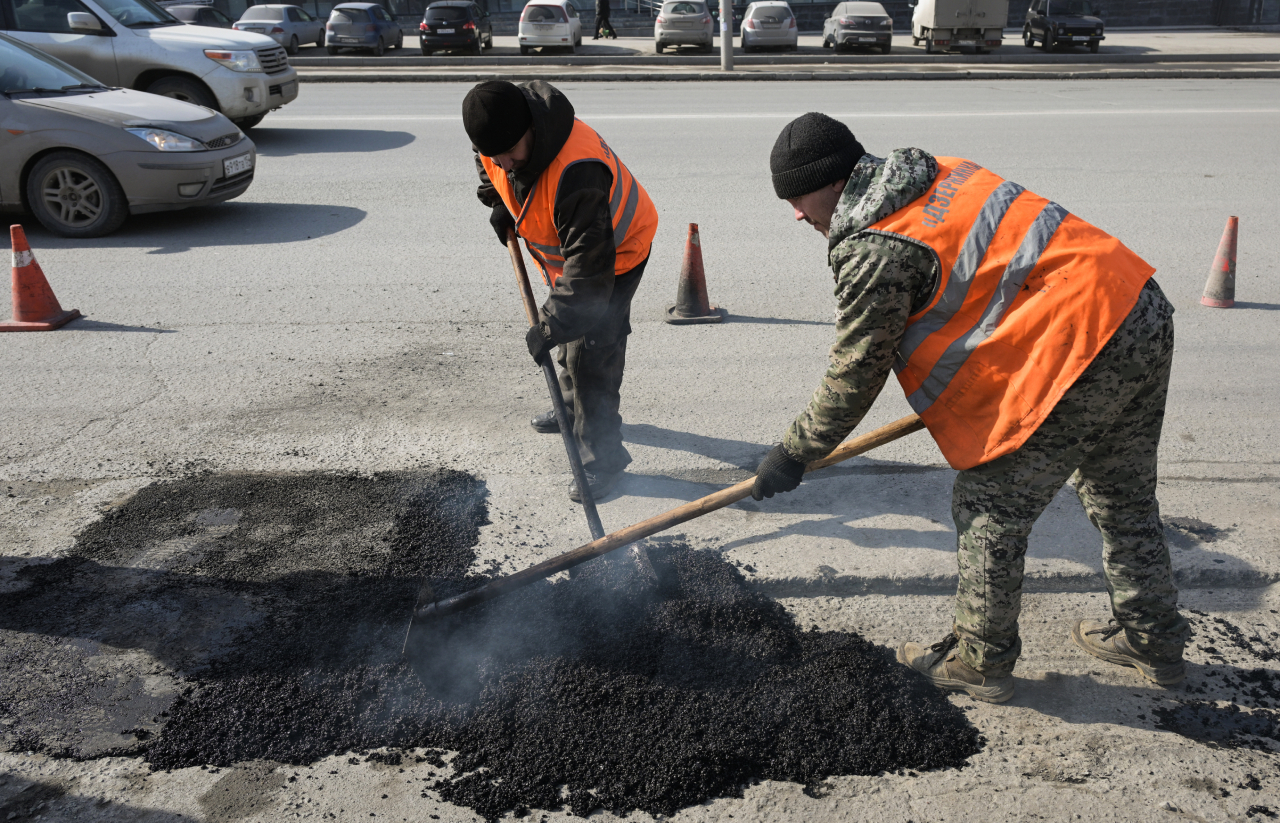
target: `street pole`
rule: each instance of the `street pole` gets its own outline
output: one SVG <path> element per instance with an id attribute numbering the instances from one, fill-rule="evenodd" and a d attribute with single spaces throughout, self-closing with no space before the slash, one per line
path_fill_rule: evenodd
<path id="1" fill-rule="evenodd" d="M 720 0 L 721 68 L 725 71 L 733 71 L 733 65 L 732 0 Z"/>

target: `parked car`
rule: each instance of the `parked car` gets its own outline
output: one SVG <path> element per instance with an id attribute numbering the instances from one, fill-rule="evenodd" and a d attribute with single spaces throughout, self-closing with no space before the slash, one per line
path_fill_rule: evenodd
<path id="1" fill-rule="evenodd" d="M 1047 52 L 1059 45 L 1087 45 L 1092 53 L 1097 53 L 1104 36 L 1105 23 L 1101 18 L 1102 10 L 1088 0 L 1033 0 L 1028 10 L 1023 30 L 1023 42 L 1026 47 L 1033 48 L 1038 40 Z"/>
<path id="2" fill-rule="evenodd" d="M 301 44 L 323 46 L 325 42 L 325 22 L 296 5 L 251 5 L 234 24 L 235 30 L 266 35 L 285 48 L 289 55 L 296 54 Z"/>
<path id="3" fill-rule="evenodd" d="M 576 9 L 568 0 L 536 0 L 525 5 L 519 21 L 518 39 L 521 55 L 528 55 L 532 48 L 561 47 L 573 54 L 582 41 L 582 25 Z"/>
<path id="4" fill-rule="evenodd" d="M 294 100 L 298 93 L 297 73 L 289 64 L 284 49 L 265 36 L 184 24 L 148 0 L 0 0 L 0 30 L 69 64 L 109 87 L 119 86 L 171 97 L 222 112 L 241 128 L 252 128 L 269 112 Z"/>
<path id="5" fill-rule="evenodd" d="M 874 47 L 886 54 L 891 52 L 893 20 L 881 4 L 876 2 L 842 2 L 835 7 L 831 16 L 823 22 L 822 47 L 843 50 L 855 47 Z"/>
<path id="6" fill-rule="evenodd" d="M 441 0 L 433 3 L 425 9 L 423 19 L 419 26 L 421 51 L 424 56 L 430 56 L 434 51 L 463 50 L 474 55 L 480 55 L 483 49 L 491 49 L 493 45 L 492 25 L 488 13 L 480 9 L 478 5 L 470 0 Z"/>
<path id="7" fill-rule="evenodd" d="M 655 21 L 654 32 L 654 48 L 657 53 L 662 53 L 667 46 L 694 45 L 710 50 L 713 44 L 714 23 L 705 3 L 698 0 L 677 0 L 664 3 Z"/>
<path id="8" fill-rule="evenodd" d="M 798 29 L 795 17 L 789 5 L 781 0 L 764 0 L 750 4 L 745 11 L 742 25 L 741 40 L 743 51 L 748 52 L 770 47 L 779 47 L 793 51 L 798 49 Z"/>
<path id="9" fill-rule="evenodd" d="M 232 19 L 217 9 L 209 5 L 169 5 L 164 7 L 166 11 L 180 21 L 189 25 L 197 25 L 218 28 L 231 29 L 235 23 Z"/>
<path id="10" fill-rule="evenodd" d="M 937 47 L 945 51 L 952 48 L 968 46 L 981 54 L 1001 45 L 1004 25 L 1007 20 L 1009 0 L 909 0 L 908 4 L 914 7 L 912 18 L 912 31 L 913 45 L 925 43 L 927 53 L 933 53 Z"/>
<path id="11" fill-rule="evenodd" d="M 254 145 L 226 116 L 187 103 L 134 90 L 109 88 L 77 69 L 13 38 L 0 34 L 0 121 L 7 127 L 0 131 L 0 211 L 20 212 L 27 209 L 50 231 L 68 237 L 96 237 L 116 231 L 128 215 L 183 208 L 228 200 L 242 194 L 252 182 L 257 158 Z"/>
<path id="12" fill-rule="evenodd" d="M 334 6 L 326 24 L 325 46 L 329 55 L 337 55 L 342 48 L 370 49 L 375 56 L 381 56 L 387 48 L 399 48 L 403 43 L 403 33 L 398 24 L 381 5 L 373 3 L 344 3 Z"/>

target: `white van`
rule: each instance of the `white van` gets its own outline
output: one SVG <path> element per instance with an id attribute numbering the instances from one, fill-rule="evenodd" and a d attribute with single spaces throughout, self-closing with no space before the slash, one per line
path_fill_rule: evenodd
<path id="1" fill-rule="evenodd" d="M 150 0 L 0 0 L 0 30 L 78 68 L 104 84 L 139 90 L 183 100 L 220 112 L 244 129 L 258 124 L 267 113 L 297 98 L 298 79 L 282 47 L 266 35 L 182 24 Z"/>

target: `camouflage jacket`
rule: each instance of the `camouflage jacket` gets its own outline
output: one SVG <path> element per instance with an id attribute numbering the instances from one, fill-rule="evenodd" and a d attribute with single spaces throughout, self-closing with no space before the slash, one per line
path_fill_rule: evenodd
<path id="1" fill-rule="evenodd" d="M 939 274 L 934 256 L 922 246 L 865 232 L 866 228 L 914 200 L 928 189 L 937 173 L 935 158 L 917 148 L 897 149 L 884 159 L 865 154 L 856 164 L 837 205 L 829 233 L 829 261 L 835 277 L 836 341 L 830 352 L 830 365 L 804 412 L 794 421 L 782 443 L 786 452 L 798 461 L 809 462 L 826 456 L 849 435 L 865 415 L 885 384 L 909 316 L 927 305 Z"/>

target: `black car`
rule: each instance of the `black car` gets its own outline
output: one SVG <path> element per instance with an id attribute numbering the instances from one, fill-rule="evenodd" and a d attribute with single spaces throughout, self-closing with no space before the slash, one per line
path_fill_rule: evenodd
<path id="1" fill-rule="evenodd" d="M 1104 11 L 1089 0 L 1033 0 L 1028 10 L 1023 32 L 1024 45 L 1031 49 L 1038 40 L 1047 52 L 1059 45 L 1088 45 L 1091 52 L 1098 53 L 1100 43 L 1104 38 L 1104 23 L 1100 16 Z"/>
<path id="2" fill-rule="evenodd" d="M 479 55 L 482 49 L 493 48 L 493 35 L 489 14 L 469 0 L 440 0 L 427 7 L 419 27 L 422 55 L 431 55 L 433 51 L 462 50 L 474 55 Z"/>

